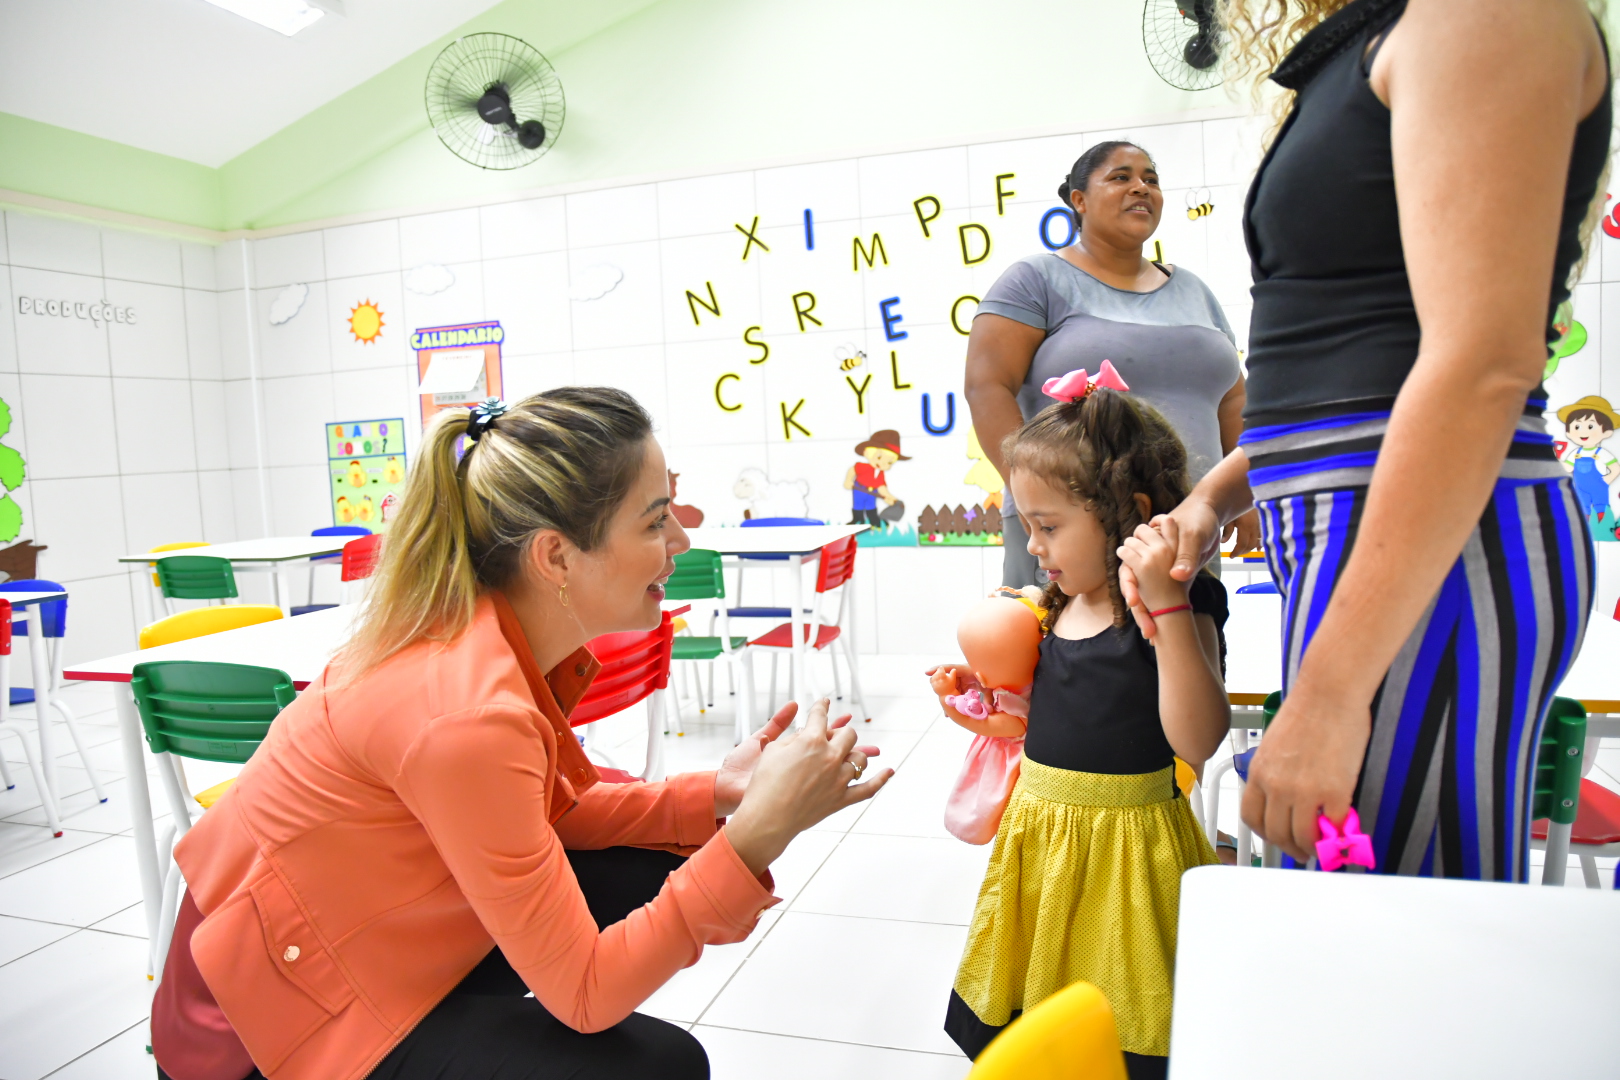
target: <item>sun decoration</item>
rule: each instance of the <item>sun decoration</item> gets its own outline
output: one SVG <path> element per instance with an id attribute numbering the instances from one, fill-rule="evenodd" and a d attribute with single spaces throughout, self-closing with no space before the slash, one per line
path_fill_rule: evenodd
<path id="1" fill-rule="evenodd" d="M 370 344 L 379 336 L 384 325 L 383 314 L 378 306 L 372 301 L 368 299 L 354 307 L 348 320 L 351 331 L 357 341 Z"/>

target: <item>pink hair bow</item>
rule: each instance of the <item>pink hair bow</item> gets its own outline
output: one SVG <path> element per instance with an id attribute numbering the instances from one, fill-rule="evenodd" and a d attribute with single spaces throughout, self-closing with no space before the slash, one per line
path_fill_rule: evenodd
<path id="1" fill-rule="evenodd" d="M 1125 393 L 1130 389 L 1109 360 L 1104 359 L 1097 373 L 1089 377 L 1083 368 L 1072 371 L 1065 375 L 1048 379 L 1042 384 L 1042 393 L 1060 401 L 1071 402 L 1082 399 L 1095 389 L 1100 387 Z"/>
<path id="2" fill-rule="evenodd" d="M 1333 871 L 1346 864 L 1360 865 L 1368 869 L 1375 869 L 1376 861 L 1371 838 L 1362 832 L 1357 811 L 1351 807 L 1342 826 L 1336 826 L 1325 814 L 1319 815 L 1318 824 L 1321 836 L 1316 845 L 1319 866 L 1325 871 Z"/>

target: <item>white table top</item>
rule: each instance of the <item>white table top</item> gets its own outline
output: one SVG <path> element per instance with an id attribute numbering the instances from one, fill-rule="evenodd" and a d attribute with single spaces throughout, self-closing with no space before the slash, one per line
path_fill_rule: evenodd
<path id="1" fill-rule="evenodd" d="M 832 542 L 864 531 L 870 526 L 859 525 L 783 526 L 767 526 L 748 528 L 718 527 L 687 529 L 692 548 L 713 550 L 725 555 L 752 554 L 809 554 Z"/>
<path id="2" fill-rule="evenodd" d="M 234 562 L 274 562 L 306 559 L 315 556 L 339 553 L 347 542 L 354 540 L 357 536 L 294 536 L 238 541 L 156 553 L 149 552 L 128 554 L 119 557 L 118 561 L 128 563 L 148 563 L 163 557 L 197 555 L 228 559 Z"/>
<path id="3" fill-rule="evenodd" d="M 11 602 L 13 608 L 21 608 L 54 600 L 67 598 L 69 594 L 65 591 L 47 591 L 35 592 L 31 591 L 9 590 L 0 587 L 0 598 Z"/>
<path id="4" fill-rule="evenodd" d="M 1620 900 L 1613 892 L 1421 878 L 1201 867 L 1182 877 L 1170 1080 L 1349 1080 L 1445 1077 L 1495 1078 L 1615 1076 L 1614 1022 L 1620 1007 Z"/>
<path id="5" fill-rule="evenodd" d="M 359 607 L 347 605 L 230 630 L 144 650 L 133 651 L 71 666 L 62 676 L 72 680 L 128 682 L 135 664 L 159 661 L 202 661 L 257 665 L 282 670 L 291 677 L 295 687 L 301 690 L 321 674 L 332 653 L 348 638 L 351 620 Z"/>

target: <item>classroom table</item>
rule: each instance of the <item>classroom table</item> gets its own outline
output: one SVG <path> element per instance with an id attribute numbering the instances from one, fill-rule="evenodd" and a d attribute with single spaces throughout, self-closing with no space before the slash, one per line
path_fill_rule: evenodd
<path id="1" fill-rule="evenodd" d="M 194 661 L 248 664 L 279 669 L 290 676 L 296 689 L 302 690 L 318 677 L 332 654 L 349 636 L 351 621 L 358 609 L 355 604 L 315 611 L 295 618 L 275 620 L 74 665 L 63 674 L 66 679 L 121 683 L 114 695 L 130 800 L 133 829 L 149 942 L 159 942 L 158 926 L 161 904 L 162 867 L 158 865 L 157 845 L 145 759 L 146 749 L 141 721 L 129 686 L 135 664 L 162 661 Z M 0 594 L 8 599 L 13 595 L 48 599 L 61 594 Z M 154 957 L 154 973 L 164 958 Z"/>
<path id="2" fill-rule="evenodd" d="M 1182 876 L 1169 1073 L 1171 1080 L 1349 1080 L 1445 1077 L 1500 1078 L 1556 1077 L 1564 1080 L 1615 1076 L 1614 1016 L 1620 1015 L 1620 902 L 1613 892 L 1384 875 L 1269 871 L 1235 874 L 1222 867 L 1200 867 Z"/>
<path id="3" fill-rule="evenodd" d="M 49 797 L 60 805 L 59 791 L 52 734 L 52 723 L 49 713 L 53 676 L 46 639 L 41 627 L 33 624 L 28 608 L 50 601 L 69 598 L 67 591 L 19 591 L 0 588 L 0 598 L 10 602 L 14 612 L 13 622 L 30 622 L 28 637 L 32 679 L 35 695 L 35 714 L 38 719 L 38 738 L 42 760 L 41 766 Z"/>
<path id="4" fill-rule="evenodd" d="M 228 559 L 235 569 L 237 564 L 267 564 L 271 574 L 274 602 L 286 614 L 290 614 L 291 594 L 282 578 L 291 563 L 306 563 L 310 558 L 341 553 L 346 543 L 357 538 L 351 535 L 311 536 L 277 537 L 223 543 L 156 553 L 150 552 L 127 554 L 119 557 L 118 562 L 149 564 L 160 558 L 175 556 L 202 556 Z"/>
<path id="5" fill-rule="evenodd" d="M 808 664 L 809 650 L 805 639 L 809 631 L 806 613 L 802 567 L 826 545 L 864 531 L 869 525 L 830 525 L 693 528 L 687 530 L 692 548 L 718 551 L 722 556 L 787 555 L 784 565 L 790 569 L 791 585 L 790 621 L 793 646 L 790 655 L 796 697 L 802 710 L 809 705 Z M 853 652 L 854 640 L 856 589 L 850 588 L 845 595 L 846 625 Z"/>

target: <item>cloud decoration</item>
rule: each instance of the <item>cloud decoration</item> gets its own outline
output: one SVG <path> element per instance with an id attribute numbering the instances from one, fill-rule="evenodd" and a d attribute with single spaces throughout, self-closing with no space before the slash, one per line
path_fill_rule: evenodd
<path id="1" fill-rule="evenodd" d="M 287 286 L 275 295 L 269 309 L 269 322 L 273 325 L 285 324 L 298 314 L 306 300 L 310 290 L 306 284 L 296 283 Z"/>
<path id="2" fill-rule="evenodd" d="M 432 295 L 443 292 L 455 283 L 456 277 L 449 268 L 437 263 L 425 263 L 405 272 L 404 283 L 407 290 L 420 295 Z"/>
<path id="3" fill-rule="evenodd" d="M 572 286 L 569 291 L 569 299 L 579 301 L 589 301 L 598 299 L 610 292 L 622 281 L 624 274 L 620 268 L 609 264 L 596 264 L 585 268 L 576 275 Z"/>

